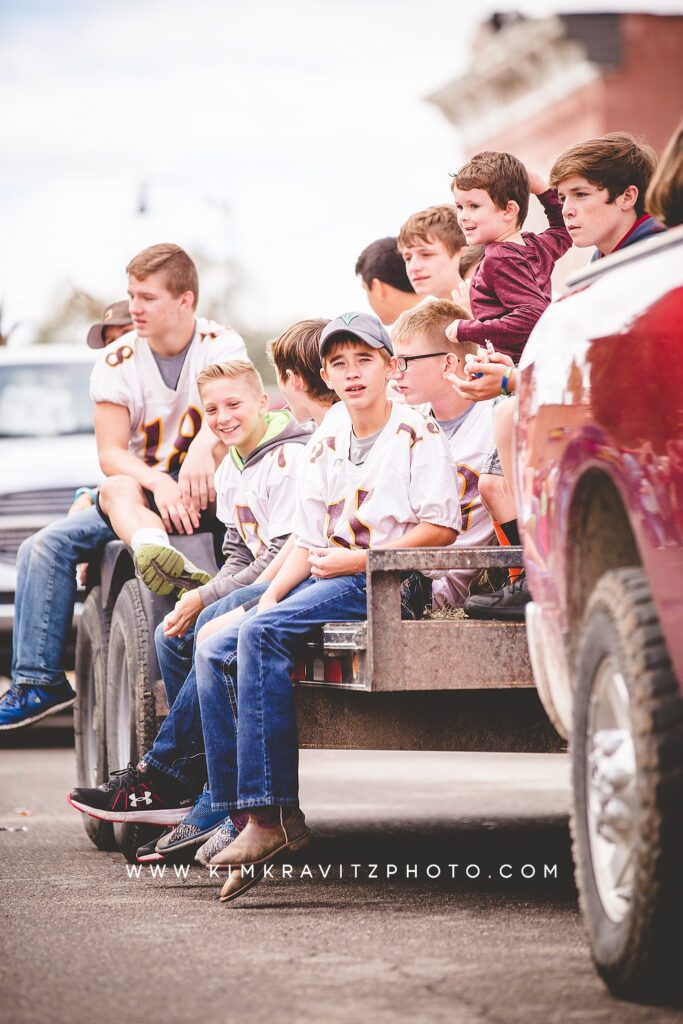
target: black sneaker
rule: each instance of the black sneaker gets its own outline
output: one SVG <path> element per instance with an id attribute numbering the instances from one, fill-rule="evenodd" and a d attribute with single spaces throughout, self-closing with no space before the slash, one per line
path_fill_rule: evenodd
<path id="1" fill-rule="evenodd" d="M 194 803 L 194 795 L 188 793 L 187 789 L 171 778 L 151 767 L 143 768 L 129 764 L 126 769 L 112 773 L 108 782 L 96 788 L 76 788 L 70 792 L 67 799 L 74 808 L 95 818 L 112 822 L 166 825 L 175 825 L 183 819 Z"/>
<path id="2" fill-rule="evenodd" d="M 525 622 L 525 607 L 532 600 L 527 583 L 526 575 L 523 571 L 514 582 L 489 595 L 478 595 L 469 597 L 463 607 L 468 617 L 476 619 L 515 622 Z"/>
<path id="3" fill-rule="evenodd" d="M 158 863 L 162 862 L 172 864 L 193 864 L 197 845 L 177 848 L 162 852 L 156 849 L 158 843 L 174 830 L 167 830 L 139 848 L 136 853 L 136 862 L 141 863 Z"/>

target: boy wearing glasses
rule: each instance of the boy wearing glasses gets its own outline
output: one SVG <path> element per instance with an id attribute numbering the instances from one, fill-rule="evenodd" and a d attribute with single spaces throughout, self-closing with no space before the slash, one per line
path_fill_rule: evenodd
<path id="1" fill-rule="evenodd" d="M 462 527 L 455 544 L 466 547 L 485 545 L 493 541 L 493 524 L 481 501 L 478 487 L 479 477 L 494 445 L 492 401 L 474 402 L 456 393 L 448 379 L 450 373 L 464 380 L 463 364 L 466 353 L 476 353 L 478 347 L 471 343 L 451 343 L 446 336 L 445 329 L 455 318 L 468 319 L 468 313 L 455 303 L 444 299 L 427 302 L 402 314 L 393 328 L 392 339 L 397 365 L 393 378 L 396 391 L 410 405 L 426 404 L 447 437 L 458 474 Z M 434 607 L 461 606 L 468 595 L 469 584 L 477 570 L 456 570 L 433 581 L 432 598 Z"/>

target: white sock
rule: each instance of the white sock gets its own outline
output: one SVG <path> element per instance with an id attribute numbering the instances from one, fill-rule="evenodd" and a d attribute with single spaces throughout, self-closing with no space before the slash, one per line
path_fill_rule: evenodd
<path id="1" fill-rule="evenodd" d="M 159 528 L 146 527 L 138 529 L 133 535 L 131 539 L 131 547 L 135 553 L 141 545 L 154 544 L 159 546 L 170 547 L 169 537 L 165 531 Z"/>

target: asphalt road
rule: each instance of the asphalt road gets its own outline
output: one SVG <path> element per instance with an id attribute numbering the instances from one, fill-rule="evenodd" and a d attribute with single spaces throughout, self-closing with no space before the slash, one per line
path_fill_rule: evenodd
<path id="1" fill-rule="evenodd" d="M 74 779 L 69 718 L 61 717 L 0 739 L 0 872 L 2 879 L 2 959 L 0 963 L 0 1019 L 7 1024 L 70 1022 L 74 1024 L 181 1024 L 209 1021 L 395 1024 L 402 1021 L 459 1024 L 667 1023 L 683 1020 L 682 1013 L 613 1001 L 594 972 L 577 907 L 568 849 L 568 762 L 563 755 L 414 754 L 347 752 L 302 753 L 302 804 L 316 836 L 309 850 L 289 858 L 291 878 L 283 877 L 284 867 L 233 905 L 222 906 L 217 899 L 220 884 L 197 866 L 183 879 L 167 868 L 164 877 L 130 877 L 121 855 L 97 852 L 85 835 L 80 816 L 64 802 Z"/>

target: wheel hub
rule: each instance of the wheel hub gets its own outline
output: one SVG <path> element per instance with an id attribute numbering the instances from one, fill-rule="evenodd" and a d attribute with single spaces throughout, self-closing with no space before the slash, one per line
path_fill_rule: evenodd
<path id="1" fill-rule="evenodd" d="M 615 659 L 610 657 L 602 662 L 596 676 L 589 709 L 587 743 L 587 768 L 586 777 L 589 839 L 595 880 L 607 916 L 616 923 L 624 919 L 631 905 L 634 885 L 636 840 L 639 809 L 636 763 L 628 689 Z"/>

